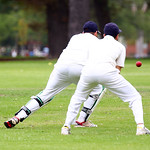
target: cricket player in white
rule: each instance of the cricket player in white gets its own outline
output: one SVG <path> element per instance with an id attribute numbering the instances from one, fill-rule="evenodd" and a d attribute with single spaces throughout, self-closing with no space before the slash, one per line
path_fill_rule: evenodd
<path id="1" fill-rule="evenodd" d="M 109 23 L 105 25 L 104 30 L 104 38 L 97 43 L 93 48 L 94 49 L 89 49 L 89 59 L 87 65 L 83 68 L 82 73 L 75 92 L 71 99 L 68 109 L 66 120 L 64 126 L 62 127 L 61 134 L 67 135 L 70 134 L 70 126 L 72 122 L 76 116 L 79 110 L 81 104 L 85 101 L 89 94 L 92 90 L 97 84 L 101 84 L 103 85 L 109 90 L 115 94 L 119 97 L 125 102 L 129 102 L 129 106 L 132 110 L 135 118 L 135 121 L 137 125 L 137 130 L 136 135 L 149 134 L 150 134 L 150 132 L 144 125 L 143 116 L 143 112 L 141 96 L 133 86 L 121 75 L 120 74 L 121 68 L 125 67 L 124 66 L 126 52 L 125 48 L 122 44 L 117 41 L 118 39 L 119 34 L 121 31 L 115 23 Z"/>
<path id="2" fill-rule="evenodd" d="M 83 29 L 83 33 L 78 34 L 73 36 L 70 40 L 67 46 L 63 51 L 54 67 L 54 69 L 51 74 L 48 81 L 46 88 L 36 96 L 32 96 L 30 101 L 17 112 L 14 117 L 4 123 L 7 128 L 11 128 L 28 117 L 29 115 L 52 100 L 55 95 L 64 89 L 68 86 L 73 83 L 77 84 L 79 80 L 82 68 L 86 63 L 88 59 L 89 55 L 89 47 L 95 46 L 94 45 L 95 41 L 100 41 L 97 37 L 98 31 L 99 33 L 98 28 L 95 22 L 89 21 L 84 24 Z M 96 85 L 96 86 L 91 93 L 88 99 L 84 104 L 84 106 L 80 114 L 79 118 L 76 122 L 76 126 L 91 127 L 95 127 L 98 126 L 91 123 L 87 120 L 89 116 L 92 112 L 92 109 L 94 106 L 98 101 L 99 95 L 100 97 L 102 92 L 103 94 L 104 88 L 100 85 Z"/>

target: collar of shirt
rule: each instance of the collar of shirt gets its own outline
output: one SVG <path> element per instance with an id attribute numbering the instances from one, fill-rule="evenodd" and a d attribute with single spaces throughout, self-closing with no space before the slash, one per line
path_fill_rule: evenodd
<path id="1" fill-rule="evenodd" d="M 109 35 L 107 35 L 103 38 L 106 39 L 110 39 L 114 40 L 114 37 Z"/>
<path id="2" fill-rule="evenodd" d="M 96 36 L 90 33 L 82 33 L 84 34 L 95 38 L 98 39 Z"/>

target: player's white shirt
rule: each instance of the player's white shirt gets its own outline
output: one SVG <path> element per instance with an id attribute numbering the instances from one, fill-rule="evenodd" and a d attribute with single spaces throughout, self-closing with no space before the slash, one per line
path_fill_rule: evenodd
<path id="1" fill-rule="evenodd" d="M 69 42 L 67 46 L 63 51 L 58 60 L 55 66 L 55 67 L 63 64 L 77 64 L 82 65 L 84 66 L 87 61 L 87 60 L 89 56 L 89 48 L 90 48 L 94 49 L 92 47 L 93 43 L 98 42 L 99 40 L 98 38 L 93 35 L 89 33 L 81 33 L 73 36 L 72 37 Z"/>
<path id="2" fill-rule="evenodd" d="M 116 67 L 116 65 L 121 66 L 119 67 L 124 67 L 124 65 L 126 54 L 126 50 L 124 46 L 113 38 L 113 37 L 108 35 L 103 38 L 104 39 L 99 40 L 99 45 L 96 45 L 93 47 L 94 48 L 89 50 L 89 55 L 88 66 L 94 65 L 95 66 L 101 65 L 105 66 L 104 65 L 108 66 L 108 64 L 112 66 L 112 69 Z"/>

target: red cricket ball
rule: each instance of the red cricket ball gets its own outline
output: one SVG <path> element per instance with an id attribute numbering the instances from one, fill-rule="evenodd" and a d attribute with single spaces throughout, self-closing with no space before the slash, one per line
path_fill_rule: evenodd
<path id="1" fill-rule="evenodd" d="M 137 61 L 136 64 L 137 67 L 139 67 L 143 64 L 142 63 L 141 61 Z"/>

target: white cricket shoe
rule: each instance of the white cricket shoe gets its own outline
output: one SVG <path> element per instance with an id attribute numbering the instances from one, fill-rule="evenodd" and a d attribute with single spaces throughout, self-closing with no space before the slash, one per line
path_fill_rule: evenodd
<path id="1" fill-rule="evenodd" d="M 83 122 L 76 121 L 76 123 L 75 127 L 97 127 L 97 125 L 89 121 Z"/>
<path id="2" fill-rule="evenodd" d="M 61 134 L 63 135 L 67 135 L 71 134 L 70 129 L 69 127 L 65 126 L 64 125 L 61 129 Z"/>
<path id="3" fill-rule="evenodd" d="M 137 127 L 136 135 L 139 135 L 150 134 L 150 131 L 145 127 Z"/>

